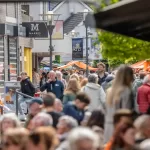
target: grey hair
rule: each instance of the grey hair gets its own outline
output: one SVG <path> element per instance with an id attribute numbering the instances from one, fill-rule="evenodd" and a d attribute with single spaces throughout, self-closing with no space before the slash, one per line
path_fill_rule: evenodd
<path id="1" fill-rule="evenodd" d="M 146 127 L 147 123 L 147 122 L 150 118 L 150 116 L 145 114 L 146 115 L 143 115 L 139 117 L 135 120 L 134 125 L 138 130 L 142 130 Z"/>
<path id="2" fill-rule="evenodd" d="M 70 116 L 65 115 L 65 116 L 60 117 L 59 121 L 65 121 L 65 122 L 68 128 L 69 127 L 71 129 L 76 128 L 78 125 L 77 121 L 72 117 Z"/>
<path id="3" fill-rule="evenodd" d="M 143 150 L 150 150 L 150 139 L 148 139 L 144 140 L 140 145 L 140 148 Z"/>
<path id="4" fill-rule="evenodd" d="M 150 81 L 150 75 L 146 75 L 143 80 L 143 84 L 149 83 Z"/>
<path id="5" fill-rule="evenodd" d="M 88 77 L 88 82 L 92 83 L 96 83 L 97 85 L 98 81 L 98 75 L 94 73 L 92 75 L 91 73 Z"/>
<path id="6" fill-rule="evenodd" d="M 89 140 L 93 142 L 93 146 L 94 148 L 98 148 L 100 147 L 99 143 L 99 139 L 98 135 L 91 130 L 91 129 L 83 127 L 80 127 L 73 129 L 70 133 L 67 140 L 68 140 L 68 144 L 70 145 L 68 145 L 71 150 L 78 150 L 77 144 L 78 146 L 77 142 L 84 140 Z"/>
<path id="7" fill-rule="evenodd" d="M 34 122 L 40 118 L 44 126 L 51 126 L 53 124 L 53 120 L 51 116 L 48 114 L 44 112 L 41 112 L 39 113 L 34 117 L 32 121 Z"/>
<path id="8" fill-rule="evenodd" d="M 59 75 L 62 77 L 62 73 L 60 71 L 56 71 L 56 76 Z"/>
<path id="9" fill-rule="evenodd" d="M 0 119 L 0 121 L 2 124 L 4 120 L 7 119 L 12 120 L 14 124 L 15 127 L 21 127 L 21 123 L 18 118 L 14 113 L 9 113 L 2 115 Z"/>

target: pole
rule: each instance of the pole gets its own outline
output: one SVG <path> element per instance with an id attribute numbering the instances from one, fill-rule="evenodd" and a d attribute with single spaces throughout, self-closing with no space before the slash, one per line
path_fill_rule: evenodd
<path id="1" fill-rule="evenodd" d="M 50 52 L 50 70 L 52 70 L 52 34 L 50 34 L 50 44 L 49 48 Z"/>
<path id="2" fill-rule="evenodd" d="M 88 61 L 88 28 L 85 24 L 86 32 L 86 76 L 87 78 L 89 73 L 88 66 L 89 62 Z"/>
<path id="3" fill-rule="evenodd" d="M 21 75 L 20 74 L 20 53 L 19 40 L 19 2 L 17 2 L 17 25 L 18 31 L 17 44 L 17 76 Z"/>

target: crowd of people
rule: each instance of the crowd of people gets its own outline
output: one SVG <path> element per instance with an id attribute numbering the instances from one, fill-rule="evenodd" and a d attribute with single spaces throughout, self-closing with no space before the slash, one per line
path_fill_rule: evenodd
<path id="1" fill-rule="evenodd" d="M 33 81 L 31 82 L 26 72 L 22 72 L 20 78 L 21 88 L 21 92 L 28 96 L 19 96 L 19 118 L 13 113 L 7 113 L 0 116 L 0 146 L 2 150 L 83 150 L 150 150 L 150 75 L 142 71 L 135 75 L 133 70 L 129 66 L 123 65 L 120 66 L 115 73 L 107 73 L 105 70 L 105 66 L 103 63 L 99 63 L 97 72 L 91 73 L 86 78 L 83 71 L 76 73 L 68 72 L 64 70 L 58 71 L 51 71 L 48 73 L 43 72 L 39 75 L 34 68 L 33 73 Z M 28 114 L 24 114 L 21 104 L 24 100 L 27 104 L 28 108 Z M 36 97 L 31 99 L 29 96 L 33 97 L 37 89 L 41 92 L 42 96 L 39 98 Z"/>

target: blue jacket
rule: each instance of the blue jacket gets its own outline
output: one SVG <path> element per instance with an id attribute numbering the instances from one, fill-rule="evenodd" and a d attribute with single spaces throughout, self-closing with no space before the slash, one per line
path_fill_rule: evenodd
<path id="1" fill-rule="evenodd" d="M 56 95 L 57 98 L 62 99 L 63 97 L 64 90 L 64 86 L 62 82 L 58 80 L 54 81 L 53 81 L 49 83 L 46 82 L 42 87 L 41 85 L 40 91 L 42 92 L 46 90 L 48 91 L 46 92 L 51 92 Z"/>
<path id="2" fill-rule="evenodd" d="M 64 114 L 72 117 L 76 119 L 78 122 L 80 124 L 84 117 L 84 111 L 79 109 L 71 102 L 69 103 L 68 103 L 65 105 L 63 110 Z"/>

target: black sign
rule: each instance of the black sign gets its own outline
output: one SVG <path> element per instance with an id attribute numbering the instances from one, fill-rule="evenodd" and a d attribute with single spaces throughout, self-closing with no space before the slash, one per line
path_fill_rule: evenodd
<path id="1" fill-rule="evenodd" d="M 78 59 L 82 59 L 83 57 L 83 38 L 74 38 L 76 39 L 72 39 L 72 58 L 73 60 Z"/>
<path id="2" fill-rule="evenodd" d="M 22 26 L 26 27 L 26 37 L 31 37 L 36 38 L 40 37 L 38 38 L 47 38 L 48 37 L 47 24 L 46 22 L 24 22 L 23 21 Z"/>

